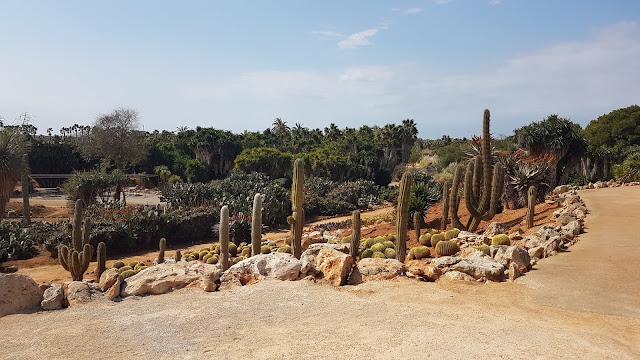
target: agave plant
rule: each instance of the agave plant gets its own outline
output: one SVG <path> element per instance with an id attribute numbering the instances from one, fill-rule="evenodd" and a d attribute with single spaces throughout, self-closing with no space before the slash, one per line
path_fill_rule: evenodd
<path id="1" fill-rule="evenodd" d="M 0 220 L 4 219 L 6 203 L 8 202 L 15 185 L 22 175 L 28 172 L 28 166 L 27 155 L 29 146 L 24 136 L 14 129 L 6 129 L 0 130 Z"/>
<path id="2" fill-rule="evenodd" d="M 549 177 L 549 159 L 528 156 L 525 152 L 519 150 L 513 153 L 505 152 L 501 152 L 495 158 L 504 166 L 508 180 L 505 184 L 505 189 L 503 195 L 503 203 L 508 206 L 512 206 L 518 208 L 524 206 L 526 202 L 527 191 L 530 185 L 535 185 L 539 190 L 539 200 L 543 198 L 548 186 L 547 178 Z"/>

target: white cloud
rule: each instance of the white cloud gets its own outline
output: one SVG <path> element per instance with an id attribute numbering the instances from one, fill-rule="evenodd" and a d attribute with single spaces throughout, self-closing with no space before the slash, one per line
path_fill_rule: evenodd
<path id="1" fill-rule="evenodd" d="M 421 8 L 392 8 L 392 11 L 401 13 L 403 15 L 407 15 L 416 14 L 421 12 L 424 10 Z"/>
<path id="2" fill-rule="evenodd" d="M 339 38 L 344 37 L 344 35 L 340 33 L 332 31 L 322 30 L 318 31 L 312 31 L 312 34 L 318 35 L 323 37 L 334 38 Z"/>
<path id="3" fill-rule="evenodd" d="M 338 43 L 338 47 L 345 49 L 352 49 L 361 46 L 369 45 L 370 43 L 368 38 L 375 35 L 379 30 L 375 28 L 370 28 L 350 35 L 345 39 Z"/>
<path id="4" fill-rule="evenodd" d="M 301 119 L 309 127 L 321 127 L 332 121 L 342 126 L 358 126 L 365 123 L 383 123 L 408 117 L 416 119 L 421 137 L 439 137 L 444 133 L 456 136 L 468 136 L 478 132 L 483 108 L 492 109 L 492 128 L 496 134 L 508 134 L 515 128 L 554 113 L 584 124 L 602 114 L 617 108 L 637 103 L 640 96 L 640 69 L 635 62 L 640 56 L 640 24 L 633 22 L 622 22 L 609 27 L 596 30 L 589 41 L 565 42 L 496 62 L 491 68 L 459 74 L 444 74 L 438 69 L 429 69 L 417 64 L 398 64 L 375 66 L 358 66 L 322 71 L 283 71 L 249 72 L 232 78 L 214 89 L 192 88 L 183 94 L 206 99 L 208 103 L 218 104 L 251 103 L 250 111 L 264 118 L 286 115 L 290 120 Z"/>
<path id="5" fill-rule="evenodd" d="M 492 5 L 497 5 L 501 3 L 501 0 L 489 0 L 489 4 Z"/>
<path id="6" fill-rule="evenodd" d="M 451 2 L 453 0 L 434 0 L 434 1 L 437 5 L 441 5 L 446 4 Z"/>

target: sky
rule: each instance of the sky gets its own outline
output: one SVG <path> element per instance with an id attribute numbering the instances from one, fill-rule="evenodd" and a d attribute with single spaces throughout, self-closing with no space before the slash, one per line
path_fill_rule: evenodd
<path id="1" fill-rule="evenodd" d="M 640 103 L 640 0 L 368 0 L 334 1 L 288 0 L 168 1 L 0 0 L 0 115 L 10 124 L 26 111 L 41 133 L 77 123 L 91 125 L 99 116 L 120 107 L 137 109 L 144 130 L 175 130 L 179 127 L 215 127 L 236 132 L 265 130 L 278 116 L 291 125 L 298 123 L 310 128 L 323 128 L 334 122 L 340 127 L 397 123 L 408 117 L 415 120 L 421 138 L 462 137 L 480 133 L 483 109 L 491 109 L 493 135 L 511 135 L 514 129 L 555 113 L 585 126 L 595 118 L 616 109 Z"/>

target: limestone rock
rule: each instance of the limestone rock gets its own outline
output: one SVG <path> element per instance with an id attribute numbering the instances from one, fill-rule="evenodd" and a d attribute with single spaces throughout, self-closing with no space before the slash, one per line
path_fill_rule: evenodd
<path id="1" fill-rule="evenodd" d="M 340 244 L 317 243 L 315 244 L 311 244 L 302 254 L 300 259 L 301 263 L 301 267 L 300 272 L 303 274 L 310 274 L 314 275 L 319 273 L 320 271 L 316 266 L 316 258 L 322 249 L 331 248 L 344 253 L 348 255 L 349 251 L 348 245 Z"/>
<path id="2" fill-rule="evenodd" d="M 11 314 L 40 307 L 43 292 L 31 277 L 23 274 L 11 273 L 9 274 L 0 274 L 0 317 Z"/>
<path id="3" fill-rule="evenodd" d="M 510 228 L 509 224 L 505 223 L 495 222 L 491 222 L 484 232 L 483 235 L 487 237 L 492 237 L 496 235 L 506 233 Z"/>
<path id="4" fill-rule="evenodd" d="M 66 298 L 71 306 L 87 303 L 91 301 L 91 290 L 88 284 L 84 282 L 80 281 L 73 281 L 68 284 L 67 290 L 67 294 Z"/>
<path id="5" fill-rule="evenodd" d="M 435 281 L 441 276 L 441 272 L 435 265 L 431 264 L 429 259 L 423 259 L 419 260 L 412 260 L 407 262 L 407 274 L 411 273 L 415 276 L 419 277 L 428 281 Z"/>
<path id="6" fill-rule="evenodd" d="M 464 273 L 457 271 L 449 271 L 443 275 L 439 278 L 439 281 L 471 281 L 475 282 L 477 280 L 472 277 Z"/>
<path id="7" fill-rule="evenodd" d="M 116 281 L 113 284 L 105 293 L 108 299 L 113 300 L 120 296 L 121 289 L 123 281 L 123 277 L 119 275 L 119 276 L 116 277 Z"/>
<path id="8" fill-rule="evenodd" d="M 182 288 L 194 282 L 200 283 L 206 281 L 217 282 L 220 277 L 220 269 L 218 265 L 205 264 L 200 262 L 181 262 L 173 264 L 165 263 L 159 264 L 148 268 L 124 280 L 120 293 L 122 297 L 147 294 L 162 294 L 174 289 Z"/>
<path id="9" fill-rule="evenodd" d="M 322 238 L 322 237 L 318 238 L 314 237 L 312 239 L 311 237 L 303 240 L 302 245 L 302 251 L 306 251 L 311 245 L 321 243 L 327 243 L 327 239 Z"/>
<path id="10" fill-rule="evenodd" d="M 560 235 L 560 229 L 562 229 L 558 227 L 546 226 L 541 226 L 536 233 L 536 235 L 542 240 L 540 241 L 545 241 L 553 237 L 559 236 Z"/>
<path id="11" fill-rule="evenodd" d="M 509 273 L 509 281 L 513 281 L 519 277 L 521 276 L 521 274 L 518 266 L 513 262 L 509 265 L 508 269 Z"/>
<path id="12" fill-rule="evenodd" d="M 562 214 L 564 215 L 559 216 L 556 221 L 556 225 L 561 226 L 567 225 L 569 223 L 573 221 L 577 220 L 577 217 L 572 215 L 566 214 Z"/>
<path id="13" fill-rule="evenodd" d="M 578 235 L 582 232 L 582 226 L 578 220 L 575 220 L 571 222 L 562 227 L 562 232 L 570 238 L 573 238 Z"/>
<path id="14" fill-rule="evenodd" d="M 301 267 L 301 261 L 297 259 L 292 255 L 287 253 L 272 253 L 268 254 L 260 254 L 244 260 L 232 266 L 221 275 L 221 288 L 228 288 L 237 285 L 245 285 L 255 283 L 268 278 L 280 280 L 297 280 L 299 276 Z"/>
<path id="15" fill-rule="evenodd" d="M 526 269 L 530 269 L 530 262 L 531 258 L 527 250 L 519 246 L 511 246 L 505 251 L 504 258 L 508 259 L 510 263 L 515 263 L 518 268 L 524 267 Z"/>
<path id="16" fill-rule="evenodd" d="M 543 257 L 547 257 L 553 255 L 562 243 L 562 238 L 558 236 L 556 236 L 546 241 L 548 242 L 546 242 L 543 246 L 544 248 L 543 253 Z"/>
<path id="17" fill-rule="evenodd" d="M 538 247 L 530 248 L 528 251 L 530 258 L 542 258 L 544 251 L 544 247 L 542 246 L 536 246 Z"/>
<path id="18" fill-rule="evenodd" d="M 43 310 L 57 310 L 63 308 L 64 293 L 63 288 L 61 284 L 53 284 L 47 288 L 44 292 L 43 298 L 41 302 L 41 306 Z"/>
<path id="19" fill-rule="evenodd" d="M 485 278 L 494 281 L 499 281 L 503 279 L 505 267 L 490 257 L 486 256 L 475 258 L 465 258 L 445 256 L 440 258 L 434 259 L 430 262 L 435 266 L 443 273 L 446 273 L 450 271 L 456 271 L 464 273 L 475 279 Z"/>
<path id="20" fill-rule="evenodd" d="M 353 285 L 369 281 L 386 280 L 395 278 L 402 275 L 407 271 L 407 267 L 402 263 L 394 259 L 365 258 L 359 261 L 353 270 L 348 282 L 349 285 Z"/>
<path id="21" fill-rule="evenodd" d="M 335 286 L 341 286 L 345 284 L 353 266 L 354 260 L 352 256 L 339 251 L 333 248 L 325 247 L 319 253 L 316 259 L 317 268 L 323 279 Z"/>
<path id="22" fill-rule="evenodd" d="M 569 189 L 568 185 L 559 185 L 561 186 L 557 186 L 553 191 L 553 194 L 558 195 L 565 193 L 569 191 Z"/>
<path id="23" fill-rule="evenodd" d="M 457 255 L 462 258 L 466 258 L 481 257 L 486 255 L 481 251 L 476 248 L 468 247 L 461 249 L 459 254 Z"/>
<path id="24" fill-rule="evenodd" d="M 119 273 L 118 269 L 112 268 L 105 270 L 100 277 L 99 282 L 100 290 L 104 292 L 111 288 L 116 281 L 117 281 L 119 274 Z"/>

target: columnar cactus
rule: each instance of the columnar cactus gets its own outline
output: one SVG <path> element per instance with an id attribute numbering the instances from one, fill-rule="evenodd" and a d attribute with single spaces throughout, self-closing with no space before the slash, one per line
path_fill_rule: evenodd
<path id="1" fill-rule="evenodd" d="M 261 249 L 262 227 L 262 196 L 259 194 L 255 194 L 253 203 L 252 216 L 252 231 L 251 235 L 252 241 L 252 257 L 260 253 Z"/>
<path id="2" fill-rule="evenodd" d="M 23 211 L 24 221 L 26 224 L 30 224 L 30 220 L 29 197 L 29 183 L 28 176 L 24 174 L 21 178 L 22 193 L 23 201 Z"/>
<path id="3" fill-rule="evenodd" d="M 483 136 L 481 142 L 481 153 L 468 163 L 464 183 L 464 194 L 466 206 L 471 216 L 466 226 L 461 226 L 457 213 L 452 211 L 452 223 L 455 227 L 474 232 L 478 227 L 481 220 L 489 221 L 496 215 L 499 200 L 502 194 L 504 185 L 505 171 L 501 163 L 492 164 L 492 160 L 490 142 L 490 113 L 487 108 L 484 112 L 483 127 Z M 455 216 L 457 224 L 453 224 Z M 453 185 L 457 190 L 457 184 Z"/>
<path id="4" fill-rule="evenodd" d="M 356 257 L 359 253 L 360 240 L 361 234 L 361 224 L 360 211 L 356 210 L 353 212 L 352 227 L 352 231 L 350 245 L 350 254 L 354 260 Z"/>
<path id="5" fill-rule="evenodd" d="M 291 194 L 292 214 L 286 219 L 291 228 L 291 234 L 293 254 L 297 259 L 300 259 L 302 251 L 302 236 L 304 221 L 304 211 L 303 207 L 304 193 L 304 166 L 302 159 L 298 159 L 294 162 L 293 179 Z"/>
<path id="6" fill-rule="evenodd" d="M 166 247 L 166 240 L 165 238 L 161 238 L 159 242 L 159 254 L 157 259 L 157 263 L 159 264 L 164 262 L 164 255 Z"/>
<path id="7" fill-rule="evenodd" d="M 220 258 L 222 269 L 222 271 L 226 271 L 230 265 L 229 242 L 229 209 L 226 205 L 221 208 L 220 217 L 219 235 L 220 247 Z"/>
<path id="8" fill-rule="evenodd" d="M 441 230 L 445 230 L 448 222 L 449 212 L 449 184 L 450 183 L 446 182 L 443 185 L 442 206 L 442 216 L 440 228 Z"/>
<path id="9" fill-rule="evenodd" d="M 175 256 L 175 260 L 176 264 L 177 262 L 181 261 L 182 254 L 181 254 L 180 250 L 176 250 Z"/>
<path id="10" fill-rule="evenodd" d="M 458 166 L 455 170 L 450 193 L 449 197 L 450 197 L 449 201 L 450 205 L 451 221 L 452 227 L 461 229 L 465 229 L 462 223 L 461 223 L 457 214 L 460 201 L 459 188 L 460 180 L 462 176 L 462 167 Z"/>
<path id="11" fill-rule="evenodd" d="M 63 267 L 70 272 L 74 281 L 81 281 L 84 274 L 87 270 L 93 255 L 94 248 L 89 243 L 89 237 L 91 230 L 91 222 L 87 218 L 83 223 L 83 205 L 82 200 L 78 199 L 75 204 L 74 213 L 72 233 L 72 248 L 70 249 L 65 245 L 61 245 L 59 249 L 58 256 L 59 261 Z"/>
<path id="12" fill-rule="evenodd" d="M 104 242 L 100 242 L 97 247 L 97 266 L 96 271 L 97 279 L 100 279 L 101 275 L 106 269 L 106 245 Z"/>
<path id="13" fill-rule="evenodd" d="M 536 200 L 537 190 L 535 185 L 531 185 L 528 190 L 527 203 L 528 206 L 526 215 L 526 219 L 527 227 L 531 229 L 534 225 L 534 220 Z"/>
<path id="14" fill-rule="evenodd" d="M 414 230 L 416 238 L 416 241 L 418 241 L 420 237 L 420 231 L 422 223 L 422 218 L 420 214 L 416 211 L 413 216 L 413 222 Z"/>
<path id="15" fill-rule="evenodd" d="M 404 263 L 406 255 L 406 248 L 407 230 L 409 219 L 409 204 L 411 193 L 411 188 L 413 180 L 411 173 L 405 171 L 400 182 L 396 219 L 397 222 L 396 227 L 396 243 L 397 247 L 396 254 L 396 260 Z"/>

